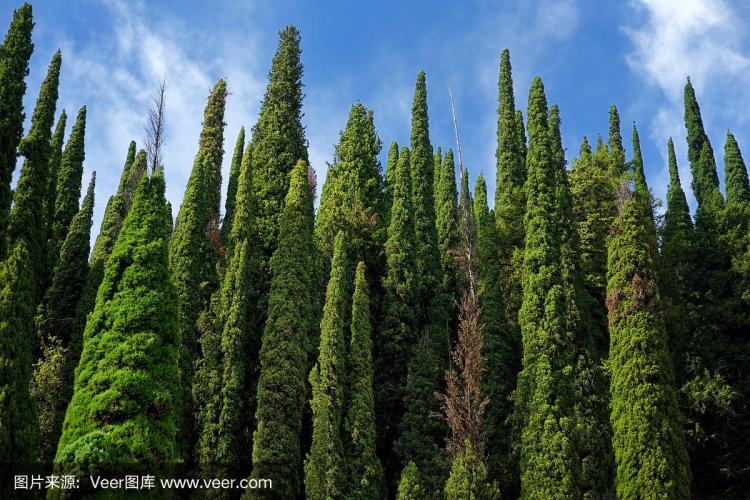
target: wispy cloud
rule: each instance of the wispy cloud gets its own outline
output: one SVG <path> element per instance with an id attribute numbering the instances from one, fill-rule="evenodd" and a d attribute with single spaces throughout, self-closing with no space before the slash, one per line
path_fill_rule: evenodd
<path id="1" fill-rule="evenodd" d="M 750 103 L 750 88 L 746 85 L 750 75 L 750 58 L 746 57 L 747 50 L 744 45 L 747 31 L 737 11 L 738 7 L 724 0 L 631 0 L 630 7 L 635 20 L 623 28 L 632 42 L 632 50 L 625 58 L 635 74 L 642 75 L 647 83 L 661 91 L 661 103 L 655 108 L 649 130 L 651 138 L 658 143 L 662 155 L 666 157 L 666 139 L 671 135 L 675 140 L 683 185 L 688 188 L 691 178 L 686 157 L 685 132 L 683 123 L 682 93 L 686 78 L 690 76 L 699 98 L 705 125 L 714 145 L 714 150 L 719 154 L 724 140 L 723 132 L 726 128 L 745 125 L 748 120 L 745 111 Z M 655 194 L 663 197 L 669 182 L 665 157 L 663 166 L 654 185 Z"/>

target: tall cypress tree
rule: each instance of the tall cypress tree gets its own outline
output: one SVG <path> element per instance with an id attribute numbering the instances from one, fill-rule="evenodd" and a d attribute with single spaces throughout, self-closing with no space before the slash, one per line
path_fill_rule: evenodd
<path id="1" fill-rule="evenodd" d="M 26 158 L 19 177 L 13 200 L 13 206 L 8 223 L 8 243 L 11 248 L 20 240 L 26 241 L 34 292 L 32 296 L 35 303 L 41 300 L 43 292 L 42 283 L 46 274 L 47 250 L 46 207 L 49 185 L 49 169 L 50 143 L 57 99 L 61 57 L 59 50 L 54 54 L 46 76 L 41 85 L 39 96 L 32 116 L 29 134 L 19 143 L 19 152 Z"/>
<path id="2" fill-rule="evenodd" d="M 107 264 L 95 307 L 87 323 L 80 362 L 76 371 L 73 397 L 68 407 L 56 457 L 56 473 L 84 476 L 94 472 L 115 475 L 130 473 L 168 473 L 176 458 L 176 436 L 177 399 L 181 395 L 178 362 L 179 330 L 177 320 L 176 292 L 169 275 L 168 254 L 168 214 L 166 209 L 164 173 L 161 167 L 150 177 L 143 177 L 138 186 L 133 203 Z M 91 486 L 82 481 L 80 492 L 84 492 Z"/>
<path id="3" fill-rule="evenodd" d="M 436 215 L 439 211 L 439 205 L 438 194 L 440 191 L 440 184 L 442 179 L 442 175 L 443 155 L 442 150 L 440 146 L 438 146 L 435 151 L 434 160 L 433 191 L 436 205 L 435 207 Z"/>
<path id="4" fill-rule="evenodd" d="M 187 461 L 195 438 L 194 433 L 195 418 L 190 399 L 193 382 L 194 365 L 200 354 L 198 323 L 199 315 L 208 308 L 211 296 L 218 288 L 219 282 L 217 270 L 218 256 L 218 219 L 221 184 L 220 170 L 223 139 L 223 121 L 226 93 L 226 83 L 220 79 L 210 93 L 204 112 L 203 128 L 200 136 L 199 147 L 170 242 L 170 267 L 178 298 L 179 321 L 183 344 L 180 350 L 180 366 L 185 394 L 183 399 L 184 407 L 181 418 L 179 444 L 181 453 Z"/>
<path id="5" fill-rule="evenodd" d="M 239 179 L 245 148 L 245 130 L 243 125 L 238 135 L 233 153 L 230 167 L 227 192 L 227 196 L 225 202 L 225 211 L 221 229 L 222 244 L 226 247 L 232 231 L 232 225 L 236 208 L 236 202 Z"/>
<path id="6" fill-rule="evenodd" d="M 491 500 L 500 498 L 500 492 L 496 483 L 488 483 L 487 478 L 487 467 L 473 449 L 467 438 L 467 444 L 461 454 L 454 459 L 449 477 L 444 488 L 446 500 L 461 500 L 465 499 L 480 500 Z"/>
<path id="7" fill-rule="evenodd" d="M 619 113 L 615 105 L 611 105 L 609 112 L 609 125 L 608 148 L 610 152 L 610 162 L 609 169 L 610 177 L 619 180 L 626 173 L 625 152 L 621 133 Z"/>
<path id="8" fill-rule="evenodd" d="M 649 225 L 644 219 L 642 207 L 624 187 L 621 212 L 615 221 L 608 246 L 608 304 L 611 341 L 609 364 L 611 368 L 613 446 L 617 464 L 615 484 L 618 498 L 689 498 L 690 475 L 687 455 L 666 333 L 659 309 L 659 296 L 655 278 L 655 270 Z"/>
<path id="9" fill-rule="evenodd" d="M 515 113 L 516 132 L 518 145 L 518 150 L 520 154 L 525 178 L 525 171 L 526 173 L 525 163 L 527 152 L 527 141 L 522 111 L 518 108 Z"/>
<path id="10" fill-rule="evenodd" d="M 86 106 L 81 106 L 61 159 L 56 184 L 55 207 L 50 231 L 51 235 L 49 264 L 54 267 L 71 222 L 78 210 L 78 204 L 80 196 L 85 150 L 84 144 L 86 121 Z"/>
<path id="11" fill-rule="evenodd" d="M 344 413 L 344 392 L 346 373 L 344 364 L 346 352 L 345 341 L 345 331 L 349 308 L 350 284 L 349 261 L 345 233 L 340 230 L 335 238 L 330 277 L 327 287 L 326 298 L 320 330 L 320 343 L 318 360 L 310 373 L 310 381 L 312 388 L 312 401 L 313 423 L 312 444 L 305 463 L 305 498 L 316 499 L 335 498 L 343 495 L 347 481 L 342 434 Z"/>
<path id="12" fill-rule="evenodd" d="M 572 497 L 578 493 L 578 465 L 574 447 L 574 411 L 572 370 L 573 366 L 573 340 L 567 324 L 567 301 L 560 253 L 561 231 L 557 217 L 557 201 L 556 184 L 558 173 L 548 131 L 547 104 L 541 79 L 535 76 L 529 93 L 528 124 L 530 142 L 526 164 L 528 176 L 526 185 L 527 197 L 525 252 L 522 276 L 523 300 L 519 316 L 519 321 L 523 338 L 523 368 L 519 375 L 516 400 L 521 433 L 520 442 L 521 498 Z"/>
<path id="13" fill-rule="evenodd" d="M 507 322 L 504 296 L 502 286 L 502 269 L 499 257 L 501 246 L 499 231 L 495 223 L 494 212 L 489 211 L 486 184 L 481 174 L 477 179 L 474 194 L 474 209 L 477 237 L 476 245 L 478 282 L 477 293 L 480 306 L 479 326 L 482 334 L 486 369 L 483 374 L 482 394 L 489 399 L 485 416 L 487 467 L 488 478 L 492 481 L 498 480 L 504 496 L 514 497 L 518 494 L 518 478 L 517 465 L 512 454 L 511 429 L 509 418 L 512 413 L 511 395 L 515 387 L 515 380 L 520 367 L 520 342 Z"/>
<path id="14" fill-rule="evenodd" d="M 459 297 L 458 282 L 458 266 L 456 258 L 456 251 L 460 245 L 458 210 L 458 197 L 454 159 L 452 148 L 448 149 L 439 172 L 441 180 L 437 183 L 438 189 L 435 196 L 437 209 L 436 222 L 438 237 L 438 244 L 444 276 L 443 281 L 444 290 L 450 297 L 451 304 Z M 451 326 L 451 331 L 454 331 L 455 321 Z"/>
<path id="15" fill-rule="evenodd" d="M 709 204 L 709 198 L 714 197 L 719 188 L 719 181 L 712 147 L 704 128 L 699 105 L 689 76 L 684 89 L 684 118 L 687 131 L 688 157 L 693 175 L 692 188 L 699 206 Z M 700 159 L 705 146 L 707 149 L 704 160 Z"/>
<path id="16" fill-rule="evenodd" d="M 279 236 L 278 245 L 270 264 L 273 275 L 268 303 L 268 318 L 262 339 L 260 354 L 260 372 L 257 393 L 256 428 L 253 441 L 253 478 L 269 478 L 274 482 L 273 495 L 279 498 L 290 498 L 302 494 L 302 462 L 300 437 L 305 395 L 306 350 L 307 338 L 312 330 L 312 294 L 314 253 L 312 187 L 308 180 L 308 167 L 304 161 L 299 161 L 292 172 L 284 210 L 279 219 Z M 246 497 L 263 497 L 262 490 L 246 490 Z"/>
<path id="17" fill-rule="evenodd" d="M 376 386 L 378 390 L 376 397 L 378 423 L 379 455 L 383 458 L 389 480 L 394 480 L 402 467 L 394 455 L 393 445 L 398 436 L 398 425 L 404 410 L 403 401 L 407 368 L 411 355 L 411 349 L 419 337 L 414 316 L 417 297 L 415 287 L 415 238 L 411 199 L 410 158 L 409 150 L 404 147 L 400 152 L 392 186 L 393 200 L 385 250 L 387 262 L 387 270 L 383 282 L 385 290 L 384 316 L 381 334 L 376 339 Z"/>
<path id="18" fill-rule="evenodd" d="M 95 173 L 93 174 L 80 209 L 71 222 L 69 231 L 61 247 L 60 255 L 53 272 L 52 283 L 45 296 L 41 310 L 42 321 L 38 326 L 37 336 L 42 341 L 42 357 L 35 366 L 31 387 L 31 392 L 36 404 L 40 429 L 40 441 L 39 460 L 46 465 L 52 463 L 61 431 L 66 408 L 72 394 L 73 384 L 73 372 L 80 356 L 82 341 L 82 332 L 76 330 L 76 315 L 78 302 L 84 289 L 89 268 L 88 260 L 94 200 Z"/>
<path id="19" fill-rule="evenodd" d="M 376 452 L 376 433 L 373 383 L 372 330 L 366 273 L 364 262 L 360 261 L 356 269 L 352 302 L 351 333 L 348 362 L 348 372 L 349 380 L 345 427 L 346 437 L 345 462 L 348 466 L 349 480 L 348 495 L 352 498 L 366 499 L 381 498 L 385 495 L 384 471 Z"/>
<path id="20" fill-rule="evenodd" d="M 726 201 L 727 205 L 746 205 L 750 203 L 750 184 L 748 180 L 748 176 L 747 169 L 737 142 L 734 136 L 731 132 L 727 131 L 727 135 L 724 152 Z"/>
<path id="21" fill-rule="evenodd" d="M 399 158 L 399 148 L 396 141 L 392 141 L 389 147 L 387 159 L 384 183 L 383 217 L 386 229 L 389 225 L 390 221 L 390 212 L 393 198 L 392 194 L 396 168 Z"/>
<path id="22" fill-rule="evenodd" d="M 403 469 L 396 494 L 396 500 L 421 500 L 429 498 L 421 483 L 421 475 L 418 468 L 414 462 L 410 461 Z"/>
<path id="23" fill-rule="evenodd" d="M 649 232 L 652 236 L 652 249 L 657 253 L 656 234 L 652 196 L 646 179 L 638 132 L 635 123 L 633 123 L 632 138 L 633 158 L 631 162 L 632 172 L 634 184 L 634 194 L 639 203 L 644 211 L 645 221 L 649 226 Z"/>
<path id="24" fill-rule="evenodd" d="M 64 137 L 67 120 L 66 110 L 62 110 L 57 122 L 51 141 L 51 149 L 49 171 L 49 179 L 50 177 L 48 196 L 46 203 L 46 221 L 48 233 L 48 240 L 52 240 L 52 225 L 54 218 L 57 183 L 57 177 L 59 172 L 62 159 L 64 141 Z"/>
<path id="25" fill-rule="evenodd" d="M 249 316 L 253 310 L 251 299 L 254 291 L 253 270 L 257 257 L 251 246 L 251 229 L 254 203 L 251 189 L 250 150 L 247 149 L 239 172 L 233 214 L 232 230 L 227 243 L 232 252 L 228 256 L 221 288 L 212 297 L 211 308 L 200 317 L 199 325 L 202 356 L 197 362 L 193 396 L 196 402 L 197 426 L 199 437 L 195 455 L 204 477 L 225 477 L 243 472 L 243 467 L 249 465 L 249 455 L 243 451 L 248 448 L 244 431 L 245 419 L 253 407 L 254 395 L 247 399 L 246 394 L 255 388 L 255 373 L 260 332 L 251 330 Z"/>
<path id="26" fill-rule="evenodd" d="M 0 49 L 0 260 L 6 257 L 6 233 L 12 198 L 11 181 L 16 164 L 17 148 L 22 137 L 24 120 L 23 99 L 26 89 L 25 79 L 29 70 L 29 61 L 34 48 L 31 38 L 33 27 L 32 8 L 28 2 L 14 11 L 10 25 Z"/>

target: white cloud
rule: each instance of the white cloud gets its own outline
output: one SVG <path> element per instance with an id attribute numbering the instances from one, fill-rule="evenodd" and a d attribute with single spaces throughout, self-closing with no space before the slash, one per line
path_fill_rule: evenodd
<path id="1" fill-rule="evenodd" d="M 668 174 L 666 162 L 666 143 L 668 136 L 672 136 L 676 146 L 682 183 L 693 206 L 694 204 L 689 188 L 691 178 L 686 155 L 682 94 L 686 78 L 690 76 L 698 96 L 705 125 L 720 163 L 725 129 L 729 127 L 735 128 L 746 124 L 747 120 L 745 110 L 750 103 L 750 89 L 746 84 L 750 76 L 750 60 L 743 45 L 747 33 L 736 6 L 724 0 L 630 0 L 631 10 L 642 23 L 628 25 L 623 28 L 633 44 L 632 50 L 625 58 L 635 74 L 642 75 L 648 84 L 659 89 L 667 101 L 656 107 L 650 125 L 650 136 L 658 145 L 663 157 L 663 166 L 653 186 L 656 196 L 664 197 L 668 183 Z M 735 104 L 727 107 L 728 100 Z"/>

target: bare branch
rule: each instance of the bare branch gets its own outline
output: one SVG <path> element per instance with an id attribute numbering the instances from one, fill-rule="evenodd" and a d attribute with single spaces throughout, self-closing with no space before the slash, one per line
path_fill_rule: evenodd
<path id="1" fill-rule="evenodd" d="M 164 109 L 166 84 L 165 79 L 161 79 L 157 92 L 152 98 L 152 104 L 148 112 L 148 120 L 144 128 L 146 134 L 145 145 L 147 156 L 148 169 L 151 175 L 154 173 L 162 161 L 162 153 L 161 149 L 163 144 L 165 132 Z"/>

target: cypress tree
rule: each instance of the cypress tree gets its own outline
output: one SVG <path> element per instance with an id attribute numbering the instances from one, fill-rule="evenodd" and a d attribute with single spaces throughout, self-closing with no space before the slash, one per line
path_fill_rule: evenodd
<path id="1" fill-rule="evenodd" d="M 652 236 L 652 247 L 654 252 L 657 252 L 656 234 L 653 205 L 653 200 L 646 180 L 643 161 L 640 146 L 639 135 L 635 123 L 633 123 L 632 137 L 633 157 L 631 162 L 634 185 L 634 194 L 639 203 L 644 211 L 645 222 L 649 225 L 649 231 Z"/>
<path id="2" fill-rule="evenodd" d="M 223 137 L 223 121 L 226 92 L 226 83 L 219 79 L 210 94 L 204 112 L 203 128 L 200 137 L 198 150 L 170 242 L 170 269 L 177 292 L 180 330 L 183 344 L 180 349 L 180 365 L 184 395 L 179 437 L 180 453 L 188 460 L 195 437 L 194 432 L 195 419 L 190 396 L 192 390 L 195 360 L 200 356 L 198 321 L 201 313 L 209 307 L 211 295 L 220 287 L 217 270 L 219 243 L 217 230 L 221 184 L 220 172 Z"/>
<path id="3" fill-rule="evenodd" d="M 499 257 L 501 246 L 499 231 L 495 223 L 494 212 L 489 211 L 485 178 L 481 175 L 476 180 L 474 207 L 477 237 L 476 245 L 478 282 L 477 291 L 480 308 L 479 324 L 483 340 L 485 364 L 486 368 L 483 375 L 482 392 L 489 400 L 484 418 L 486 437 L 487 473 L 490 481 L 498 480 L 504 496 L 518 496 L 517 465 L 512 455 L 511 428 L 509 418 L 512 413 L 512 402 L 510 398 L 520 366 L 520 342 L 508 325 L 505 315 L 505 303 L 502 286 L 502 270 Z"/>
<path id="4" fill-rule="evenodd" d="M 258 255 L 251 249 L 251 230 L 254 202 L 251 190 L 250 150 L 247 149 L 240 169 L 233 212 L 234 219 L 227 246 L 232 249 L 228 257 L 221 287 L 212 298 L 210 310 L 205 312 L 199 320 L 200 340 L 203 355 L 197 362 L 193 395 L 196 405 L 198 440 L 195 455 L 204 477 L 227 477 L 241 472 L 249 458 L 243 450 L 248 449 L 243 421 L 251 410 L 254 398 L 245 397 L 254 387 L 259 341 L 259 332 L 251 330 L 249 320 L 254 307 L 250 300 L 254 293 L 253 270 Z"/>
<path id="5" fill-rule="evenodd" d="M 305 486 L 306 498 L 315 499 L 335 498 L 343 495 L 347 480 L 342 435 L 344 413 L 345 355 L 345 329 L 347 321 L 350 280 L 348 254 L 344 232 L 340 230 L 335 239 L 330 276 L 327 287 L 325 304 L 320 329 L 320 343 L 318 360 L 310 373 L 310 381 L 312 388 L 312 401 L 313 423 L 312 444 L 305 463 Z"/>
<path id="6" fill-rule="evenodd" d="M 610 152 L 610 160 L 609 173 L 611 178 L 617 182 L 626 172 L 625 153 L 623 145 L 623 141 L 620 128 L 620 120 L 618 111 L 615 105 L 611 105 L 609 112 L 609 125 L 608 148 Z"/>
<path id="7" fill-rule="evenodd" d="M 458 209 L 458 196 L 453 151 L 448 149 L 439 172 L 441 180 L 437 185 L 436 198 L 436 222 L 438 238 L 438 243 L 443 271 L 443 286 L 446 293 L 450 296 L 451 310 L 455 299 L 459 296 L 458 285 L 458 266 L 455 254 L 460 245 Z M 455 321 L 451 321 L 450 332 L 455 331 Z"/>
<path id="8" fill-rule="evenodd" d="M 60 252 L 60 248 L 67 234 L 71 221 L 77 212 L 80 195 L 85 153 L 84 143 L 86 120 L 86 106 L 81 106 L 64 151 L 57 176 L 54 214 L 51 223 L 50 261 L 50 265 L 54 267 Z"/>
<path id="9" fill-rule="evenodd" d="M 349 497 L 362 499 L 381 498 L 385 496 L 384 470 L 376 453 L 376 434 L 373 384 L 372 335 L 368 289 L 364 262 L 360 261 L 356 269 L 352 302 L 351 335 L 348 360 L 349 392 L 345 425 L 347 439 L 345 455 L 350 479 L 348 493 Z"/>
<path id="10" fill-rule="evenodd" d="M 527 197 L 525 252 L 522 274 L 523 299 L 519 317 L 523 341 L 523 368 L 520 373 L 515 397 L 521 429 L 520 444 L 521 498 L 570 497 L 578 494 L 578 459 L 574 456 L 573 355 L 573 340 L 567 326 L 567 301 L 560 254 L 561 232 L 557 218 L 557 201 L 556 184 L 558 172 L 550 143 L 547 115 L 547 104 L 541 79 L 535 76 L 529 94 L 528 119 L 530 143 L 526 162 L 528 177 L 526 185 Z"/>
<path id="11" fill-rule="evenodd" d="M 300 438 L 305 395 L 306 350 L 307 338 L 312 329 L 313 238 L 312 234 L 313 218 L 312 187 L 308 180 L 308 167 L 304 161 L 299 161 L 292 172 L 284 210 L 279 219 L 279 236 L 278 245 L 270 264 L 273 275 L 268 303 L 268 315 L 260 352 L 260 372 L 257 393 L 256 428 L 253 441 L 253 478 L 272 478 L 274 496 L 278 498 L 292 498 L 302 493 L 302 462 Z M 246 497 L 264 496 L 261 490 L 246 490 Z"/>
<path id="12" fill-rule="evenodd" d="M 16 167 L 17 149 L 22 137 L 25 115 L 23 107 L 23 99 L 26 89 L 25 79 L 29 70 L 29 62 L 34 46 L 31 39 L 33 27 L 32 8 L 29 3 L 25 3 L 14 11 L 8 31 L 0 48 L 0 260 L 6 257 L 6 232 L 11 205 L 12 193 L 11 185 L 13 173 Z"/>
<path id="13" fill-rule="evenodd" d="M 20 466 L 28 466 L 35 457 L 38 439 L 35 409 L 29 394 L 29 383 L 31 375 L 33 344 L 34 286 L 32 269 L 29 263 L 29 254 L 26 242 L 19 238 L 6 259 L 0 263 L 0 451 L 0 463 L 4 464 L 3 478 L 5 486 L 11 484 L 10 474 Z"/>
<path id="14" fill-rule="evenodd" d="M 51 151 L 49 169 L 49 175 L 50 181 L 49 186 L 48 197 L 46 203 L 46 221 L 48 232 L 48 240 L 52 240 L 52 224 L 54 219 L 57 178 L 62 158 L 64 141 L 64 137 L 67 120 L 66 110 L 62 110 L 53 134 L 51 141 Z"/>
<path id="15" fill-rule="evenodd" d="M 280 218 L 289 186 L 289 175 L 298 160 L 308 161 L 307 144 L 302 123 L 302 83 L 303 67 L 301 62 L 300 35 L 298 29 L 291 25 L 279 32 L 279 42 L 269 73 L 269 82 L 261 105 L 258 122 L 253 128 L 251 142 L 252 152 L 253 189 L 258 201 L 258 215 L 254 226 L 257 239 L 263 250 L 264 267 L 275 250 Z"/>
<path id="16" fill-rule="evenodd" d="M 445 485 L 445 499 L 450 500 L 461 500 L 465 499 L 478 500 L 500 499 L 500 492 L 496 483 L 487 483 L 487 468 L 473 450 L 468 438 L 467 443 L 462 453 L 454 459 L 449 477 Z"/>
<path id="17" fill-rule="evenodd" d="M 75 329 L 77 306 L 85 285 L 89 268 L 88 261 L 94 200 L 95 174 L 93 174 L 80 209 L 71 222 L 69 231 L 61 247 L 60 255 L 54 270 L 51 285 L 42 304 L 42 321 L 38 326 L 37 336 L 42 341 L 42 358 L 35 364 L 31 387 L 31 392 L 36 404 L 40 429 L 40 441 L 39 460 L 44 464 L 52 463 L 62 427 L 65 410 L 72 394 L 74 368 L 78 364 L 82 343 L 81 332 Z"/>
<path id="18" fill-rule="evenodd" d="M 385 249 L 387 264 L 387 270 L 383 282 L 385 293 L 382 333 L 377 337 L 376 380 L 377 393 L 376 398 L 378 424 L 379 456 L 383 457 L 388 479 L 394 479 L 402 467 L 394 455 L 393 444 L 398 437 L 398 426 L 404 411 L 403 401 L 407 368 L 411 355 L 411 348 L 419 338 L 414 316 L 417 297 L 415 287 L 415 241 L 413 215 L 411 200 L 410 161 L 410 151 L 404 147 L 400 152 L 397 167 L 394 173 L 392 188 L 393 203 L 390 214 L 390 221 Z"/>
<path id="19" fill-rule="evenodd" d="M 384 224 L 386 228 L 389 226 L 390 218 L 390 212 L 393 198 L 392 194 L 396 168 L 399 158 L 399 148 L 396 141 L 392 141 L 389 148 L 388 152 L 384 185 L 383 214 Z"/>
<path id="20" fill-rule="evenodd" d="M 724 150 L 725 178 L 726 200 L 727 205 L 738 205 L 750 203 L 750 184 L 748 180 L 748 173 L 737 142 L 734 136 L 731 132 L 727 131 L 727 137 Z"/>
<path id="21" fill-rule="evenodd" d="M 699 206 L 706 205 L 719 189 L 719 181 L 712 147 L 704 129 L 700 109 L 690 78 L 688 77 L 684 90 L 684 118 L 687 131 L 688 157 L 693 178 L 692 183 L 692 188 Z M 704 146 L 708 150 L 703 153 Z"/>
<path id="22" fill-rule="evenodd" d="M 434 157 L 434 162 L 433 187 L 433 191 L 436 205 L 435 208 L 436 215 L 439 211 L 440 204 L 438 198 L 438 194 L 440 191 L 440 184 L 442 180 L 442 175 L 443 155 L 442 150 L 439 145 L 436 149 Z"/>
<path id="23" fill-rule="evenodd" d="M 666 333 L 660 314 L 649 223 L 644 220 L 642 209 L 629 192 L 621 190 L 622 208 L 615 221 L 608 245 L 608 304 L 611 348 L 609 360 L 611 371 L 613 446 L 617 465 L 615 484 L 618 498 L 689 498 L 690 475 L 687 455 Z"/>
<path id="24" fill-rule="evenodd" d="M 225 203 L 225 212 L 221 229 L 222 245 L 226 247 L 232 231 L 232 225 L 236 208 L 236 200 L 238 187 L 238 183 L 245 149 L 245 130 L 243 125 L 238 135 L 234 150 L 230 167 L 227 192 L 227 197 Z"/>
<path id="25" fill-rule="evenodd" d="M 414 462 L 410 461 L 404 468 L 400 479 L 396 496 L 396 500 L 422 500 L 428 498 L 428 496 L 421 484 L 421 476 L 418 468 Z"/>
<path id="26" fill-rule="evenodd" d="M 76 370 L 73 397 L 68 407 L 55 461 L 57 474 L 85 476 L 89 474 L 118 475 L 128 473 L 168 474 L 176 457 L 176 425 L 178 398 L 181 393 L 178 366 L 179 329 L 177 322 L 176 292 L 169 275 L 167 207 L 164 196 L 164 173 L 161 167 L 150 177 L 144 176 L 140 182 L 132 205 L 107 264 L 95 307 L 87 323 L 80 362 Z M 82 482 L 80 492 L 85 492 L 88 485 Z"/>
<path id="27" fill-rule="evenodd" d="M 51 133 L 57 99 L 61 56 L 59 51 L 54 54 L 48 69 L 47 75 L 41 85 L 39 96 L 32 116 L 29 134 L 19 143 L 19 151 L 26 159 L 20 173 L 13 200 L 13 204 L 8 223 L 8 244 L 11 248 L 20 240 L 25 241 L 29 259 L 33 290 L 32 301 L 36 304 L 42 298 L 47 256 L 46 205 L 49 186 L 49 164 Z"/>
<path id="28" fill-rule="evenodd" d="M 518 108 L 515 112 L 516 131 L 518 146 L 518 150 L 521 156 L 521 162 L 524 168 L 524 180 L 526 171 L 525 167 L 525 163 L 527 152 L 527 141 L 522 111 Z"/>

